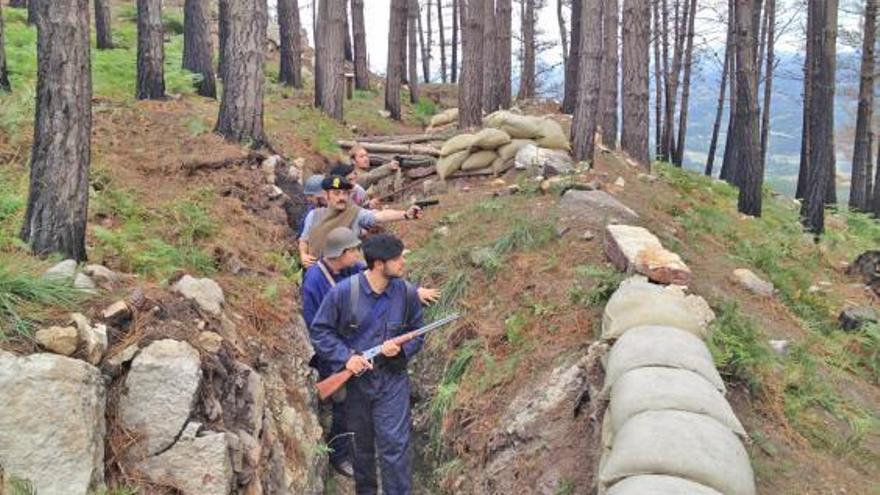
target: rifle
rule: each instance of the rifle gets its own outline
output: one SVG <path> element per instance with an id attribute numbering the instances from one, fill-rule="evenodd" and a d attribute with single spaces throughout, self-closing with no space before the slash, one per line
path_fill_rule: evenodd
<path id="1" fill-rule="evenodd" d="M 320 400 L 324 400 L 333 394 L 355 375 L 355 374 L 346 368 L 317 383 L 318 393 Z M 411 340 L 452 322 L 460 318 L 460 314 L 455 313 L 420 328 L 393 338 L 391 341 L 400 346 Z M 381 353 L 382 345 L 378 345 L 363 352 L 362 356 L 371 361 Z"/>
<path id="2" fill-rule="evenodd" d="M 414 202 L 412 204 L 417 206 L 422 209 L 424 209 L 431 206 L 435 206 L 439 204 L 439 199 L 428 199 L 412 201 Z"/>

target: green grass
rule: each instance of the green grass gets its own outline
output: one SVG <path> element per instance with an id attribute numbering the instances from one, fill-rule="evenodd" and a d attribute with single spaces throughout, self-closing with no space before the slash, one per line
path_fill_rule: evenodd
<path id="1" fill-rule="evenodd" d="M 609 266 L 584 265 L 575 267 L 574 271 L 577 276 L 577 280 L 573 286 L 569 288 L 569 301 L 574 304 L 585 304 L 590 307 L 599 307 L 605 304 L 617 289 L 620 283 L 628 276 Z"/>
<path id="2" fill-rule="evenodd" d="M 16 335 L 30 336 L 37 327 L 49 317 L 49 310 L 56 308 L 71 309 L 86 298 L 83 293 L 73 288 L 70 279 L 42 278 L 43 268 L 29 258 L 22 256 L 0 254 L 0 340 Z"/>
<path id="3" fill-rule="evenodd" d="M 712 325 L 712 332 L 708 343 L 717 366 L 727 380 L 745 383 L 752 395 L 759 395 L 764 391 L 765 379 L 777 362 L 776 357 L 763 339 L 755 323 L 740 312 L 735 303 L 726 302 L 716 309 L 716 319 Z"/>
<path id="4" fill-rule="evenodd" d="M 435 457 L 440 458 L 442 454 L 443 444 L 443 429 L 446 413 L 452 407 L 458 390 L 459 384 L 477 351 L 478 347 L 478 341 L 469 341 L 464 343 L 447 363 L 442 378 L 432 399 L 429 410 L 430 422 L 429 434 L 431 449 Z"/>

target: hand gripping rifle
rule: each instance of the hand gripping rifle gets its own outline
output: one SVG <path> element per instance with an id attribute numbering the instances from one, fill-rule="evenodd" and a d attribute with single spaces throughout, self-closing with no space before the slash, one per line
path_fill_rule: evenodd
<path id="1" fill-rule="evenodd" d="M 355 374 L 346 368 L 317 383 L 318 393 L 320 400 L 324 400 L 333 394 L 355 375 Z M 460 314 L 455 313 L 420 328 L 393 338 L 391 341 L 400 346 L 411 340 L 452 322 L 460 318 Z M 381 354 L 382 345 L 378 345 L 367 350 L 362 353 L 363 357 L 372 362 L 374 358 Z"/>

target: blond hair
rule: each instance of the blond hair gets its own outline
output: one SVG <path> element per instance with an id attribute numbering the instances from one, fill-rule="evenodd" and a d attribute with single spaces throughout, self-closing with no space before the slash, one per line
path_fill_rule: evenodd
<path id="1" fill-rule="evenodd" d="M 356 143 L 349 151 L 349 158 L 353 161 L 357 153 L 362 150 L 366 152 L 367 151 L 364 146 L 361 145 Z"/>

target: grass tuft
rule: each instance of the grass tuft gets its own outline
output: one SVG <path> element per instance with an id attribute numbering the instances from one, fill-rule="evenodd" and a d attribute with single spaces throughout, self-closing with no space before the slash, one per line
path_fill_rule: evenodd
<path id="1" fill-rule="evenodd" d="M 2 255 L 0 259 L 0 341 L 15 335 L 30 336 L 38 325 L 48 319 L 48 311 L 53 308 L 72 309 L 85 298 L 84 293 L 74 288 L 70 279 L 44 278 L 38 265 L 25 257 Z"/>

